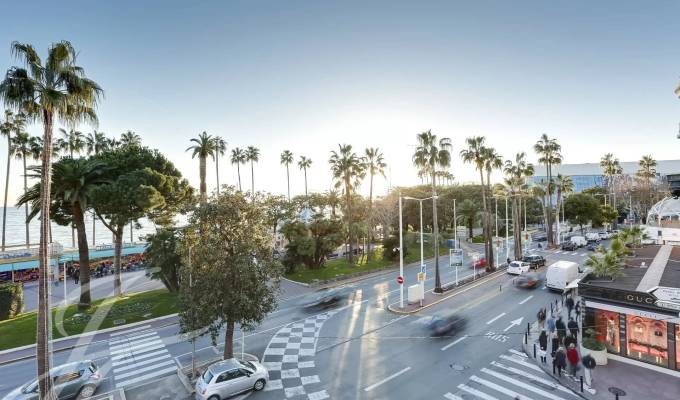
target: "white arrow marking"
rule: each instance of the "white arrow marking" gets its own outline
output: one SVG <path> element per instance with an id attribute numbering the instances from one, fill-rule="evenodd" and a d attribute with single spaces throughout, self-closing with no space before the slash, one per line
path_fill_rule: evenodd
<path id="1" fill-rule="evenodd" d="M 521 317 L 515 320 L 511 321 L 510 325 L 506 328 L 505 327 L 504 332 L 506 332 L 514 326 L 520 325 L 524 317 Z"/>

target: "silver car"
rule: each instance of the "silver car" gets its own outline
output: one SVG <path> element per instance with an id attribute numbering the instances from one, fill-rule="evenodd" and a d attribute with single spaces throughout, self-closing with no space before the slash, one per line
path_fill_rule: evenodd
<path id="1" fill-rule="evenodd" d="M 54 389 L 59 399 L 71 399 L 73 398 L 82 399 L 90 397 L 95 393 L 101 381 L 101 376 L 97 367 L 93 362 L 89 361 L 75 362 L 62 365 L 51 369 L 50 374 L 54 383 Z M 15 389 L 4 397 L 3 400 L 39 400 L 39 392 L 37 379 Z"/>
<path id="2" fill-rule="evenodd" d="M 263 389 L 269 380 L 268 372 L 259 362 L 244 361 L 233 358 L 210 365 L 196 383 L 196 400 L 216 400 L 225 399 L 231 396 L 251 390 L 259 391 Z"/>

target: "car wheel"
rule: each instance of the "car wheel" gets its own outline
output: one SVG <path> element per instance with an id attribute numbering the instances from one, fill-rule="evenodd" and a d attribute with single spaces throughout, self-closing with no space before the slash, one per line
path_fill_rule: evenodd
<path id="1" fill-rule="evenodd" d="M 96 391 L 96 386 L 92 385 L 87 385 L 82 388 L 81 389 L 77 397 L 79 399 L 84 399 L 92 397 Z"/>
<path id="2" fill-rule="evenodd" d="M 214 395 L 210 397 L 209 396 L 208 400 L 220 400 L 220 397 L 218 395 Z"/>
<path id="3" fill-rule="evenodd" d="M 253 387 L 254 390 L 257 391 L 264 389 L 266 383 L 264 379 L 260 379 L 256 381 Z"/>

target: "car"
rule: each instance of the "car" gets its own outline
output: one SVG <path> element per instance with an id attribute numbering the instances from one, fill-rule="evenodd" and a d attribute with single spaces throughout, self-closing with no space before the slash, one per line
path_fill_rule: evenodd
<path id="1" fill-rule="evenodd" d="M 473 268 L 485 268 L 487 265 L 487 261 L 485 258 L 481 258 L 473 262 Z"/>
<path id="2" fill-rule="evenodd" d="M 566 242 L 564 242 L 561 247 L 562 250 L 565 251 L 575 251 L 577 248 L 576 244 L 570 241 Z"/>
<path id="3" fill-rule="evenodd" d="M 604 231 L 603 232 L 599 232 L 598 234 L 601 240 L 604 240 L 611 239 L 612 234 L 610 232 Z"/>
<path id="4" fill-rule="evenodd" d="M 547 241 L 547 234 L 540 232 L 532 235 L 532 240 L 538 242 L 543 242 Z"/>
<path id="5" fill-rule="evenodd" d="M 602 248 L 602 246 L 594 242 L 589 244 L 588 244 L 586 248 L 590 251 L 597 251 Z"/>
<path id="6" fill-rule="evenodd" d="M 570 242 L 574 243 L 576 246 L 578 248 L 586 246 L 588 243 L 587 239 L 583 236 L 577 236 L 579 235 L 570 237 Z"/>
<path id="7" fill-rule="evenodd" d="M 433 316 L 431 320 L 426 324 L 431 336 L 448 336 L 460 331 L 466 326 L 466 318 L 452 314 L 444 317 L 438 316 Z"/>
<path id="8" fill-rule="evenodd" d="M 513 284 L 517 287 L 521 288 L 530 289 L 537 287 L 540 281 L 535 275 L 531 274 L 528 274 L 519 276 L 513 280 Z"/>
<path id="9" fill-rule="evenodd" d="M 264 389 L 269 380 L 269 376 L 268 372 L 262 364 L 254 361 L 246 361 L 233 358 L 220 361 L 209 366 L 197 380 L 195 388 L 195 400 L 218 400 L 223 399 L 252 390 L 259 391 Z"/>
<path id="10" fill-rule="evenodd" d="M 546 265 L 546 261 L 544 257 L 540 255 L 535 254 L 531 254 L 523 257 L 522 261 L 527 262 L 529 263 L 531 268 L 534 269 L 545 266 Z"/>
<path id="11" fill-rule="evenodd" d="M 50 374 L 54 381 L 54 389 L 59 400 L 76 398 L 81 399 L 92 397 L 96 392 L 101 382 L 102 377 L 97 366 L 90 360 L 88 360 L 60 365 L 51 369 Z M 3 400 L 39 400 L 39 389 L 37 380 L 33 380 L 15 389 L 4 397 Z"/>
<path id="12" fill-rule="evenodd" d="M 508 274 L 519 275 L 529 272 L 530 268 L 530 264 L 528 262 L 518 261 L 511 261 L 507 268 L 507 272 Z"/>
<path id="13" fill-rule="evenodd" d="M 323 309 L 332 307 L 336 305 L 341 301 L 348 297 L 351 293 L 355 292 L 353 288 L 349 286 L 334 288 L 333 289 L 323 290 L 316 295 L 312 300 L 304 304 L 304 307 L 310 309 L 312 308 L 317 309 Z"/>

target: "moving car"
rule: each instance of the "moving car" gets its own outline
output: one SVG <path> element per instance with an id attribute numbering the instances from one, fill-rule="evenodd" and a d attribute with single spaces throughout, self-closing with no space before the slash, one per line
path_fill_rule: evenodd
<path id="1" fill-rule="evenodd" d="M 508 265 L 507 272 L 508 274 L 519 275 L 529 272 L 530 268 L 530 264 L 526 262 L 520 261 L 513 261 Z"/>
<path id="2" fill-rule="evenodd" d="M 577 245 L 574 243 L 570 241 L 566 242 L 564 242 L 561 247 L 562 250 L 565 251 L 574 251 L 577 249 Z"/>
<path id="3" fill-rule="evenodd" d="M 455 333 L 461 330 L 465 327 L 466 323 L 466 319 L 455 314 L 451 314 L 451 315 L 443 317 L 437 316 L 433 316 L 431 320 L 428 322 L 427 327 L 429 329 L 431 336 L 439 336 L 450 335 Z"/>
<path id="4" fill-rule="evenodd" d="M 513 280 L 513 283 L 516 287 L 530 289 L 537 287 L 540 281 L 535 275 L 531 274 L 527 274 L 519 276 Z"/>
<path id="5" fill-rule="evenodd" d="M 524 256 L 522 261 L 529 263 L 531 268 L 534 269 L 545 266 L 546 265 L 546 261 L 544 257 L 540 255 L 534 254 L 529 254 L 531 255 Z"/>
<path id="6" fill-rule="evenodd" d="M 195 386 L 196 400 L 216 400 L 225 399 L 232 396 L 252 390 L 259 391 L 265 387 L 269 379 L 268 371 L 260 363 L 252 361 L 244 361 L 233 358 L 211 364 L 197 381 Z"/>
<path id="7" fill-rule="evenodd" d="M 303 305 L 306 308 L 317 308 L 322 309 L 332 307 L 342 300 L 348 297 L 348 296 L 355 291 L 352 287 L 347 286 L 320 291 L 311 301 L 310 301 Z"/>
<path id="8" fill-rule="evenodd" d="M 54 389 L 59 400 L 76 398 L 81 399 L 92 397 L 95 393 L 102 379 L 97 366 L 90 360 L 79 362 L 73 362 L 55 367 L 50 370 L 50 375 L 54 380 Z M 37 379 L 15 389 L 4 397 L 3 400 L 39 400 L 39 389 Z"/>
<path id="9" fill-rule="evenodd" d="M 554 263 L 549 266 L 546 275 L 546 285 L 549 289 L 564 292 L 568 285 L 577 278 L 579 271 L 579 267 L 577 263 L 569 261 L 560 260 Z"/>
<path id="10" fill-rule="evenodd" d="M 487 265 L 487 261 L 485 258 L 481 258 L 478 260 L 473 262 L 473 268 L 485 268 Z"/>

